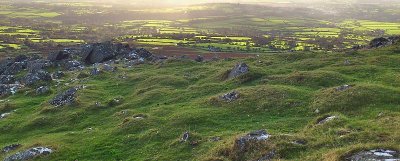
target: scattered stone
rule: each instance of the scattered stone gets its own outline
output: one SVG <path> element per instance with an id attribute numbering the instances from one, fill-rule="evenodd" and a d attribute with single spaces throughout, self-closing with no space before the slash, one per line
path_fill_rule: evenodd
<path id="1" fill-rule="evenodd" d="M 14 144 L 10 145 L 3 147 L 2 151 L 3 153 L 7 153 L 16 149 L 20 147 L 22 145 L 20 144 Z"/>
<path id="2" fill-rule="evenodd" d="M 181 140 L 181 142 L 185 142 L 189 139 L 190 135 L 189 132 L 185 132 L 182 137 Z"/>
<path id="3" fill-rule="evenodd" d="M 353 87 L 352 85 L 344 85 L 342 86 L 334 88 L 337 90 L 335 91 L 344 91 L 349 89 Z"/>
<path id="4" fill-rule="evenodd" d="M 36 148 L 32 148 L 25 151 L 19 152 L 4 159 L 4 161 L 13 161 L 24 160 L 28 160 L 33 158 L 37 156 L 43 155 L 47 155 L 53 152 L 53 150 L 47 147 L 34 147 Z"/>
<path id="5" fill-rule="evenodd" d="M 75 102 L 75 96 L 77 92 L 78 89 L 75 87 L 73 87 L 62 93 L 57 95 L 56 97 L 49 101 L 50 104 L 56 107 L 63 106 Z"/>
<path id="6" fill-rule="evenodd" d="M 345 159 L 348 161 L 400 161 L 400 156 L 399 152 L 393 150 L 381 149 L 373 149 L 375 150 L 371 150 L 363 151 L 359 152 Z"/>
<path id="7" fill-rule="evenodd" d="M 203 62 L 204 61 L 204 57 L 200 55 L 197 55 L 197 57 L 195 59 L 196 62 Z"/>
<path id="8" fill-rule="evenodd" d="M 328 116 L 318 121 L 318 125 L 321 125 L 331 121 L 338 118 L 338 116 Z"/>
<path id="9" fill-rule="evenodd" d="M 249 68 L 247 64 L 243 63 L 238 63 L 230 72 L 228 76 L 228 79 L 235 78 L 245 74 L 249 72 Z"/>
<path id="10" fill-rule="evenodd" d="M 12 114 L 10 113 L 4 113 L 0 115 L 0 119 L 3 119 L 9 116 L 10 115 Z"/>
<path id="11" fill-rule="evenodd" d="M 231 102 L 237 100 L 239 97 L 239 93 L 235 91 L 231 92 L 225 94 L 221 96 L 220 95 L 220 99 L 225 101 L 227 102 Z"/>
<path id="12" fill-rule="evenodd" d="M 265 130 L 257 130 L 259 131 L 254 131 L 249 133 L 246 135 L 241 137 L 235 141 L 235 145 L 241 153 L 242 152 L 243 152 L 249 144 L 250 142 L 254 142 L 265 141 L 270 137 L 270 133 L 269 135 Z"/>
<path id="13" fill-rule="evenodd" d="M 51 89 L 47 86 L 40 86 L 40 87 L 36 89 L 36 94 L 39 95 L 45 94 L 49 92 L 50 90 Z"/>

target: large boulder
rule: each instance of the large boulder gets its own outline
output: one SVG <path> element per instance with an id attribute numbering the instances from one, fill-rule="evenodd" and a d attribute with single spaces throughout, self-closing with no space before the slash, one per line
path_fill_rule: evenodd
<path id="1" fill-rule="evenodd" d="M 74 102 L 75 102 L 75 96 L 79 88 L 73 87 L 60 94 L 59 94 L 51 100 L 48 102 L 52 105 L 57 107 L 66 105 L 71 104 Z"/>
<path id="2" fill-rule="evenodd" d="M 47 147 L 34 147 L 36 148 L 32 148 L 25 151 L 19 152 L 15 154 L 5 158 L 4 161 L 15 161 L 28 160 L 41 155 L 47 155 L 53 152 L 53 150 Z"/>
<path id="3" fill-rule="evenodd" d="M 49 60 L 41 59 L 35 59 L 37 60 L 32 60 L 27 62 L 27 68 L 29 72 L 35 72 L 46 68 L 51 66 L 52 64 Z"/>
<path id="4" fill-rule="evenodd" d="M 394 37 L 390 37 L 386 38 L 384 37 L 376 38 L 371 41 L 369 45 L 370 48 L 377 48 L 386 46 L 391 45 L 400 41 L 400 36 L 396 36 Z"/>
<path id="5" fill-rule="evenodd" d="M 34 84 L 40 81 L 51 81 L 52 79 L 51 74 L 50 74 L 47 72 L 43 70 L 39 70 L 39 71 L 29 73 L 24 77 L 23 82 L 27 85 L 29 86 Z"/>
<path id="6" fill-rule="evenodd" d="M 67 52 L 63 50 L 61 51 L 53 52 L 49 54 L 47 58 L 49 61 L 56 62 L 64 60 L 69 58 L 70 56 L 71 55 Z"/>
<path id="7" fill-rule="evenodd" d="M 14 75 L 0 75 L 0 84 L 11 84 L 15 83 L 16 80 Z"/>
<path id="8" fill-rule="evenodd" d="M 88 64 L 92 64 L 99 63 L 115 58 L 120 55 L 124 55 L 128 54 L 131 50 L 129 46 L 127 45 L 119 44 L 121 43 L 114 44 L 110 42 L 107 42 L 103 43 L 89 44 L 82 47 L 82 54 L 81 52 L 82 61 Z"/>
<path id="9" fill-rule="evenodd" d="M 80 62 L 75 60 L 73 60 L 65 62 L 64 67 L 65 69 L 71 71 L 75 70 L 79 70 L 84 69 L 84 65 Z"/>
<path id="10" fill-rule="evenodd" d="M 235 65 L 235 66 L 230 72 L 228 76 L 228 79 L 235 78 L 245 74 L 249 72 L 249 66 L 247 64 L 243 63 L 239 63 Z"/>
<path id="11" fill-rule="evenodd" d="M 15 62 L 7 68 L 3 73 L 3 75 L 14 75 L 18 73 L 23 70 L 26 67 L 26 63 L 20 62 Z"/>

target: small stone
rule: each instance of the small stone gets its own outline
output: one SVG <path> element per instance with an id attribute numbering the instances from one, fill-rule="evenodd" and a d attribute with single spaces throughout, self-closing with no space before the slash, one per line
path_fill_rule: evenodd
<path id="1" fill-rule="evenodd" d="M 195 59 L 196 62 L 203 62 L 204 61 L 204 57 L 200 55 L 198 55 Z"/>
<path id="2" fill-rule="evenodd" d="M 39 95 L 45 94 L 49 92 L 50 90 L 50 88 L 46 86 L 42 86 L 36 89 L 36 94 Z"/>
<path id="3" fill-rule="evenodd" d="M 352 85 L 344 85 L 342 86 L 334 88 L 337 90 L 335 91 L 344 91 L 349 89 L 353 87 Z"/>
<path id="4" fill-rule="evenodd" d="M 185 132 L 182 137 L 181 140 L 182 142 L 186 142 L 188 140 L 190 136 L 189 132 Z"/>
<path id="5" fill-rule="evenodd" d="M 318 120 L 318 125 L 321 125 L 331 121 L 338 118 L 338 116 L 328 116 L 323 119 L 319 121 Z"/>
<path id="6" fill-rule="evenodd" d="M 220 95 L 220 99 L 225 101 L 227 102 L 231 102 L 237 100 L 239 97 L 239 93 L 235 91 L 231 92 L 225 94 L 221 96 Z"/>

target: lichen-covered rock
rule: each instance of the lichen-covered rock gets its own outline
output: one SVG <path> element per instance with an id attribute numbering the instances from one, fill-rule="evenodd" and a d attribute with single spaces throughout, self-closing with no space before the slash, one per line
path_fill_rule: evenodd
<path id="1" fill-rule="evenodd" d="M 243 63 L 238 63 L 230 72 L 228 76 L 228 79 L 235 78 L 245 74 L 249 72 L 249 66 L 247 64 Z"/>
<path id="2" fill-rule="evenodd" d="M 353 154 L 345 159 L 347 160 L 345 161 L 400 161 L 400 156 L 399 152 L 393 150 L 381 149 L 376 149 L 372 150 L 369 150 L 363 151 Z"/>
<path id="3" fill-rule="evenodd" d="M 36 148 L 32 148 L 25 151 L 19 152 L 15 154 L 5 158 L 4 161 L 17 161 L 28 160 L 41 155 L 47 155 L 53 152 L 53 150 L 47 147 L 34 147 Z"/>
<path id="4" fill-rule="evenodd" d="M 342 85 L 344 86 L 336 87 L 335 90 L 338 91 L 344 91 L 349 89 L 353 87 L 352 85 Z"/>
<path id="5" fill-rule="evenodd" d="M 75 102 L 75 96 L 79 88 L 73 87 L 60 94 L 59 94 L 51 100 L 48 102 L 52 105 L 57 107 L 66 105 L 71 104 L 74 102 Z"/>
<path id="6" fill-rule="evenodd" d="M 99 75 L 101 72 L 99 68 L 95 67 L 96 68 L 93 68 L 90 72 L 91 75 Z"/>

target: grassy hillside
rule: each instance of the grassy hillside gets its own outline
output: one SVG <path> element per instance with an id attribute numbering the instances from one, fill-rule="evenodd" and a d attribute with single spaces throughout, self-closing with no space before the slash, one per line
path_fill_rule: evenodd
<path id="1" fill-rule="evenodd" d="M 20 148 L 7 154 L 0 153 L 1 158 L 37 145 L 54 148 L 54 153 L 34 159 L 37 160 L 207 160 L 250 160 L 257 159 L 267 151 L 272 150 L 276 152 L 275 158 L 283 160 L 340 160 L 352 152 L 363 149 L 382 148 L 400 150 L 400 45 L 380 49 L 345 53 L 289 53 L 265 55 L 256 58 L 219 60 L 200 63 L 185 59 L 171 59 L 157 63 L 148 63 L 128 68 L 119 67 L 116 73 L 111 72 L 72 81 L 81 72 L 70 72 L 57 87 L 56 81 L 51 84 L 52 92 L 43 96 L 36 96 L 34 90 L 25 90 L 7 98 L 2 98 L 0 105 L 0 114 L 16 110 L 7 117 L 0 120 L 0 148 L 15 143 L 23 144 Z M 272 135 L 269 140 L 238 158 L 234 148 L 235 139 L 251 131 L 264 129 Z M 78 91 L 77 102 L 71 106 L 54 107 L 47 102 L 57 94 L 76 85 L 86 85 L 84 89 Z M 223 76 L 238 62 L 245 62 L 250 66 L 250 72 L 238 78 L 227 80 Z M 219 96 L 232 91 L 237 91 L 240 99 L 230 102 L 220 101 Z M 320 125 L 316 124 L 325 117 L 334 115 L 338 118 Z M 189 142 L 181 142 L 180 138 L 187 130 L 190 134 Z M 336 89 L 344 85 L 350 85 L 350 89 Z M 292 144 L 300 139 L 306 144 Z"/>

